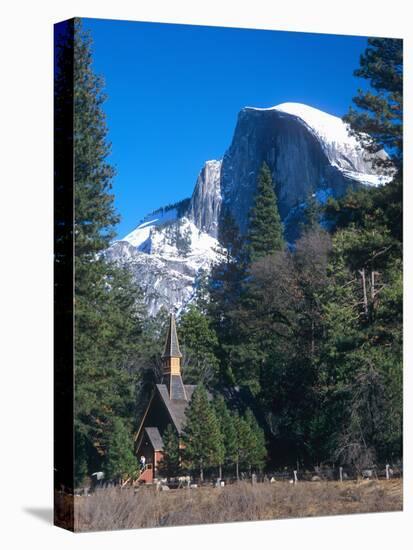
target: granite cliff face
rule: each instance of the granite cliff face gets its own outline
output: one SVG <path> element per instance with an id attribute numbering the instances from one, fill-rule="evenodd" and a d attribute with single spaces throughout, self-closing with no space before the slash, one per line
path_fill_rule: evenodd
<path id="1" fill-rule="evenodd" d="M 369 185 L 380 185 L 380 177 L 374 173 L 371 160 L 367 160 L 356 139 L 349 135 L 346 125 L 338 118 L 301 104 L 284 104 L 268 109 L 245 108 L 240 112 L 232 143 L 223 159 L 221 173 L 221 184 L 222 202 L 232 213 L 242 232 L 246 231 L 248 223 L 248 215 L 256 191 L 257 175 L 264 160 L 271 170 L 276 191 L 281 218 L 284 222 L 287 236 L 296 237 L 296 226 L 290 226 L 297 216 L 293 215 L 299 206 L 304 204 L 310 194 L 325 198 L 329 196 L 340 196 L 351 186 L 362 184 Z"/>
<path id="2" fill-rule="evenodd" d="M 191 301 L 198 279 L 203 271 L 208 271 L 219 255 L 218 233 L 220 216 L 223 206 L 231 211 L 243 234 L 247 230 L 249 213 L 256 191 L 257 175 L 264 160 L 271 170 L 287 240 L 292 241 L 297 237 L 300 218 L 307 199 L 312 194 L 321 203 L 331 196 L 340 196 L 350 187 L 361 185 L 381 185 L 390 178 L 377 174 L 373 165 L 341 119 L 302 104 L 288 103 L 266 109 L 247 107 L 240 112 L 231 145 L 221 160 L 207 161 L 198 176 L 191 198 L 168 208 L 162 208 L 147 216 L 134 231 L 112 245 L 106 253 L 107 258 L 129 267 L 137 283 L 143 289 L 149 312 L 154 315 L 162 308 L 180 310 Z"/>
<path id="3" fill-rule="evenodd" d="M 195 187 L 190 203 L 188 211 L 188 216 L 198 228 L 217 238 L 219 215 L 222 201 L 221 190 L 221 168 L 222 162 L 219 160 L 211 160 L 206 162 L 199 175 L 196 182 Z"/>
<path id="4" fill-rule="evenodd" d="M 217 239 L 196 226 L 186 210 L 180 215 L 180 202 L 176 207 L 160 210 L 146 217 L 140 225 L 123 239 L 112 244 L 105 254 L 107 259 L 127 267 L 131 271 L 133 278 L 143 291 L 149 314 L 154 315 L 163 307 L 168 311 L 179 311 L 192 300 L 198 279 L 204 271 L 209 271 L 212 263 L 217 260 L 219 247 Z"/>

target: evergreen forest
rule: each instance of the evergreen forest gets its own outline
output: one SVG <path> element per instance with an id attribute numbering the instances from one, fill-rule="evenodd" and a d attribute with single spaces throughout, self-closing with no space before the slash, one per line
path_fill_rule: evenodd
<path id="1" fill-rule="evenodd" d="M 371 38 L 355 72 L 368 83 L 368 91 L 357 91 L 346 118 L 356 136 L 372 151 L 385 148 L 389 157 L 382 169 L 393 176 L 390 184 L 355 189 L 322 205 L 309 198 L 297 241 L 286 243 L 277 203 L 276 184 L 266 163 L 262 163 L 247 233 L 242 235 L 228 210 L 222 212 L 218 238 L 223 250 L 218 263 L 203 277 L 195 300 L 177 318 L 184 384 L 199 384 L 189 407 L 183 438 L 185 443 L 184 462 L 180 462 L 177 435 L 169 428 L 165 435 L 164 471 L 169 475 L 195 470 L 201 478 L 209 472 L 256 472 L 298 464 L 304 468 L 320 464 L 352 465 L 358 469 L 402 460 L 403 413 L 402 385 L 403 373 L 402 180 L 403 176 L 402 125 L 402 44 L 401 40 Z M 133 472 L 139 466 L 134 451 L 134 434 L 148 400 L 149 387 L 160 379 L 162 350 L 168 319 L 166 310 L 153 317 L 147 315 L 141 290 L 134 285 L 127 270 L 105 260 L 104 252 L 114 237 L 119 214 L 115 210 L 112 183 L 115 172 L 108 160 L 110 145 L 103 106 L 105 99 L 103 79 L 93 72 L 91 39 L 76 19 L 74 56 L 75 274 L 75 479 L 78 485 L 93 472 L 101 470 L 111 479 Z"/>

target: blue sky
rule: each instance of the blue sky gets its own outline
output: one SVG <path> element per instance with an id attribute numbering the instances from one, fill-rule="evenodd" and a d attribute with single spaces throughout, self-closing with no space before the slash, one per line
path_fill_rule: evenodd
<path id="1" fill-rule="evenodd" d="M 144 215 L 159 207 L 191 195 L 197 175 L 205 160 L 221 158 L 230 144 L 238 113 L 245 105 L 267 107 L 286 102 L 302 102 L 340 117 L 346 112 L 356 91 L 365 83 L 353 76 L 353 70 L 358 67 L 360 55 L 367 45 L 367 38 L 359 37 L 148 23 L 90 19 L 84 19 L 84 26 L 92 32 L 95 70 L 105 78 L 107 98 L 105 105 L 112 149 L 110 161 L 118 170 L 113 187 L 117 211 L 122 215 L 118 229 L 118 237 L 123 237 L 137 225 Z"/>

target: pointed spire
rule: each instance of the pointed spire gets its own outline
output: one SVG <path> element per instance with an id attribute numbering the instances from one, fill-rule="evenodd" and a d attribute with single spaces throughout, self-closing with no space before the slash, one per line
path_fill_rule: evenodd
<path id="1" fill-rule="evenodd" d="M 185 388 L 182 379 L 180 369 L 180 363 L 182 355 L 180 351 L 176 328 L 176 323 L 174 314 L 171 313 L 170 318 L 168 331 L 165 343 L 164 351 L 162 356 L 163 364 L 163 374 L 162 383 L 166 385 L 168 390 L 169 396 L 171 400 L 187 400 Z"/>
<path id="2" fill-rule="evenodd" d="M 182 355 L 179 348 L 179 344 L 176 329 L 176 324 L 175 317 L 173 313 L 170 314 L 169 326 L 162 357 L 163 359 L 172 358 L 172 357 L 181 359 Z"/>

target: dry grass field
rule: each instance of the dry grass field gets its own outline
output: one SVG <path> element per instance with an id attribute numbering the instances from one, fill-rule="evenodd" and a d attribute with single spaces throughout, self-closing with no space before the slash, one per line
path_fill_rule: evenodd
<path id="1" fill-rule="evenodd" d="M 167 491 L 156 491 L 155 487 L 143 486 L 137 489 L 130 488 L 126 489 L 112 488 L 100 489 L 91 495 L 75 497 L 74 531 L 88 531 L 187 525 L 210 523 L 291 518 L 358 513 L 393 511 L 402 511 L 402 479 L 388 481 L 334 482 L 300 482 L 295 485 L 284 482 L 252 485 L 246 481 L 220 488 L 207 487 L 192 489 L 182 489 Z"/>

